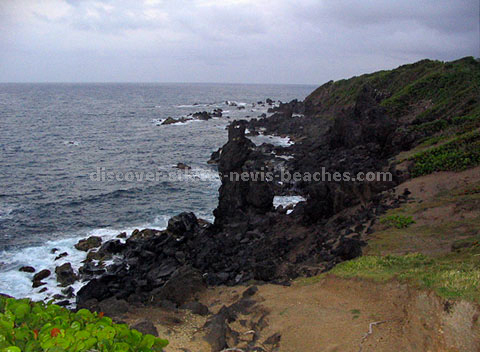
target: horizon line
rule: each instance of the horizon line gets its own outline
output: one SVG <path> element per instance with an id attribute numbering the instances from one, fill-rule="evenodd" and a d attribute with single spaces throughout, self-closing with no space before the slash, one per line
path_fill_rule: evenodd
<path id="1" fill-rule="evenodd" d="M 0 81 L 0 84 L 212 84 L 219 85 L 223 84 L 240 85 L 292 85 L 317 86 L 323 83 L 259 83 L 231 82 L 185 82 L 177 81 L 179 82 L 167 81 L 162 82 L 158 81 Z"/>

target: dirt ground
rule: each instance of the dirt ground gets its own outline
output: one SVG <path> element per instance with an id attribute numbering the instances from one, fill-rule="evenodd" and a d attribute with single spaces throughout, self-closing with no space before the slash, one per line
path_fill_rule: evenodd
<path id="1" fill-rule="evenodd" d="M 297 281 L 291 286 L 266 285 L 258 286 L 259 290 L 254 297 L 257 302 L 256 310 L 264 310 L 268 313 L 266 321 L 268 326 L 258 332 L 240 330 L 240 334 L 259 333 L 264 339 L 277 333 L 281 335 L 279 349 L 270 349 L 265 345 L 265 351 L 303 352 L 332 351 L 344 352 L 371 351 L 416 351 L 480 351 L 480 327 L 478 323 L 478 307 L 472 304 L 447 304 L 433 294 L 416 291 L 396 282 L 381 284 L 359 280 L 348 280 L 327 276 L 316 282 Z M 208 318 L 193 315 L 184 311 L 174 312 L 156 308 L 148 308 L 129 313 L 127 322 L 133 324 L 139 320 L 147 318 L 154 322 L 161 336 L 169 339 L 170 344 L 165 352 L 211 352 L 210 346 L 204 341 L 202 327 Z M 223 306 L 234 302 L 247 287 L 220 287 L 208 289 L 201 298 L 214 314 Z M 240 352 L 244 349 L 231 349 Z"/>

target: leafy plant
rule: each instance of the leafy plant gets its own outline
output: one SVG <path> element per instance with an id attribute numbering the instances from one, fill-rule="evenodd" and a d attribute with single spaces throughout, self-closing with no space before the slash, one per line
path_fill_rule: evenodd
<path id="1" fill-rule="evenodd" d="M 379 223 L 384 224 L 390 227 L 393 226 L 397 228 L 398 229 L 406 228 L 415 222 L 412 218 L 411 216 L 395 215 L 389 215 L 391 216 L 386 216 L 381 219 Z"/>
<path id="2" fill-rule="evenodd" d="M 425 175 L 438 171 L 460 171 L 480 164 L 480 131 L 478 130 L 472 132 L 466 133 L 456 138 L 449 142 L 416 154 L 410 158 L 415 163 L 412 172 L 413 177 Z"/>
<path id="3" fill-rule="evenodd" d="M 38 351 L 55 352 L 77 352 L 91 350 L 106 352 L 139 352 L 161 351 L 168 344 L 167 340 L 160 339 L 148 334 L 144 335 L 136 330 L 130 328 L 125 324 L 114 324 L 111 319 L 105 316 L 82 309 L 75 313 L 56 305 L 32 302 L 28 299 L 17 299 L 0 296 L 0 352 L 34 352 Z"/>

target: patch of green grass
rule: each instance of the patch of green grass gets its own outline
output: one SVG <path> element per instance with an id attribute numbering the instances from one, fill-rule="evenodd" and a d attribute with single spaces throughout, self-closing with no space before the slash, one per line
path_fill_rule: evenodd
<path id="1" fill-rule="evenodd" d="M 411 216 L 406 216 L 398 214 L 394 214 L 396 215 L 391 215 L 385 216 L 381 218 L 380 223 L 381 223 L 390 227 L 394 227 L 398 229 L 406 228 L 410 226 L 411 224 L 415 223 Z"/>
<path id="2" fill-rule="evenodd" d="M 480 302 L 480 261 L 478 249 L 469 249 L 477 251 L 475 255 L 464 256 L 453 254 L 442 257 L 436 258 L 416 253 L 399 256 L 392 255 L 382 256 L 363 256 L 351 261 L 340 263 L 330 273 L 343 278 L 360 278 L 369 279 L 379 282 L 384 282 L 395 278 L 403 282 L 408 282 L 422 288 L 427 288 L 432 290 L 442 297 L 451 299 L 460 298 Z"/>
<path id="3" fill-rule="evenodd" d="M 420 152 L 409 158 L 415 163 L 412 171 L 412 176 L 416 177 L 429 174 L 438 171 L 460 171 L 480 164 L 480 129 L 464 134 L 444 144 Z"/>

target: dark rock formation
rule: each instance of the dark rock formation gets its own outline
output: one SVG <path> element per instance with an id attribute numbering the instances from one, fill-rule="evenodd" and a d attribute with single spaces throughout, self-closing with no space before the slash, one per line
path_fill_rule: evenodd
<path id="1" fill-rule="evenodd" d="M 158 337 L 158 332 L 152 321 L 143 320 L 130 327 L 142 333 L 143 334 L 150 334 Z"/>
<path id="2" fill-rule="evenodd" d="M 61 286 L 65 287 L 70 285 L 74 283 L 77 279 L 77 276 L 74 272 L 72 267 L 70 263 L 66 263 L 62 265 L 57 267 L 56 267 L 55 271 L 57 280 Z"/>
<path id="3" fill-rule="evenodd" d="M 170 219 L 167 230 L 135 230 L 125 243 L 115 240 L 106 242 L 96 251 L 87 253 L 87 261 L 80 271 L 84 278 L 91 279 L 77 294 L 78 307 L 96 307 L 110 297 L 133 304 L 152 304 L 173 309 L 180 307 L 194 307 L 196 295 L 206 285 L 232 285 L 255 280 L 288 284 L 289 280 L 300 275 L 315 275 L 330 269 L 338 263 L 361 255 L 364 238 L 378 215 L 406 201 L 406 196 L 395 197 L 388 192 L 405 174 L 389 164 L 389 158 L 400 150 L 394 143 L 398 129 L 378 103 L 377 92 L 366 86 L 353 105 L 338 113 L 338 120 L 320 119 L 309 114 L 312 108 L 303 102 L 293 101 L 272 108 L 274 115 L 268 118 L 234 121 L 229 127 L 228 143 L 212 155 L 221 176 L 218 207 L 214 210 L 215 220 L 214 225 L 198 220 L 193 213 L 182 213 Z M 246 126 L 252 131 L 294 136 L 298 143 L 286 148 L 265 144 L 258 147 L 245 136 Z M 334 173 L 355 175 L 359 172 L 391 170 L 395 175 L 392 180 L 369 182 L 332 177 Z M 275 176 L 286 170 L 291 173 L 325 173 L 320 180 L 288 180 L 279 182 L 260 177 L 262 173 L 269 172 Z M 292 208 L 275 210 L 272 203 L 273 195 L 300 194 L 307 199 Z M 221 336 L 229 335 L 228 329 L 223 327 L 224 316 L 211 320 L 212 340 L 218 339 L 223 347 L 222 338 L 213 336 L 219 332 Z M 120 258 L 106 268 L 96 266 L 91 259 L 110 258 L 114 255 Z"/>
<path id="4" fill-rule="evenodd" d="M 33 273 L 36 271 L 34 267 L 30 266 L 23 266 L 18 270 L 22 272 Z"/>
<path id="5" fill-rule="evenodd" d="M 34 275 L 33 280 L 34 281 L 40 281 L 50 276 L 51 274 L 50 270 L 46 269 L 41 270 L 41 271 Z"/>
<path id="6" fill-rule="evenodd" d="M 201 120 L 208 120 L 212 118 L 211 114 L 206 111 L 201 111 L 203 112 L 197 112 L 192 115 L 195 118 Z"/>
<path id="7" fill-rule="evenodd" d="M 188 165 L 180 162 L 175 166 L 175 168 L 183 170 L 190 170 L 191 168 L 192 167 Z"/>
<path id="8" fill-rule="evenodd" d="M 93 248 L 96 248 L 100 246 L 102 242 L 101 238 L 97 236 L 91 236 L 86 239 L 83 239 L 78 242 L 75 246 L 76 249 L 81 251 L 85 251 L 86 252 Z"/>
<path id="9" fill-rule="evenodd" d="M 207 163 L 210 164 L 218 164 L 218 162 L 219 162 L 222 150 L 222 148 L 219 148 L 217 151 L 213 152 L 212 153 L 210 159 Z"/>
<path id="10" fill-rule="evenodd" d="M 229 128 L 228 142 L 222 149 L 222 153 L 218 165 L 222 184 L 219 191 L 219 204 L 214 212 L 216 225 L 224 225 L 239 222 L 243 222 L 248 221 L 251 216 L 264 214 L 272 209 L 273 191 L 266 181 L 251 177 L 252 174 L 263 172 L 265 169 L 265 164 L 260 161 L 256 162 L 256 155 L 255 144 L 245 137 L 246 121 L 240 121 L 231 124 Z M 242 174 L 247 175 L 248 179 L 246 181 L 242 179 Z M 252 163 L 246 163 L 249 159 L 253 161 Z"/>
<path id="11" fill-rule="evenodd" d="M 32 280 L 32 287 L 34 288 L 45 285 L 46 283 L 41 280 L 45 280 L 43 279 L 48 278 L 51 274 L 50 270 L 46 269 L 44 269 L 39 272 L 35 274 Z"/>

